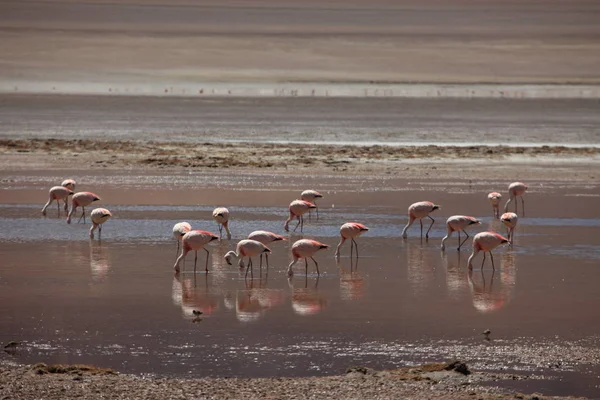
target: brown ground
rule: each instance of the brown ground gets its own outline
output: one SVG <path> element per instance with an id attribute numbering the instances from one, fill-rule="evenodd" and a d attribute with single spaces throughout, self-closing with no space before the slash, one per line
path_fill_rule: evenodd
<path id="1" fill-rule="evenodd" d="M 479 382 L 503 379 L 522 379 L 517 376 L 506 374 L 472 373 L 464 363 L 452 362 L 379 372 L 359 367 L 349 368 L 346 375 L 314 378 L 266 378 L 254 379 L 220 378 L 184 379 L 148 378 L 119 374 L 113 371 L 89 366 L 75 366 L 38 364 L 24 367 L 0 367 L 0 394 L 3 399 L 18 399 L 25 400 L 41 398 L 50 400 L 59 399 L 121 399 L 132 398 L 155 399 L 253 399 L 257 398 L 272 399 L 331 399 L 334 392 L 337 399 L 420 399 L 424 398 L 437 399 L 550 399 L 559 397 L 546 397 L 539 395 L 503 394 L 498 391 L 473 386 Z"/>
<path id="2" fill-rule="evenodd" d="M 164 143 L 124 141 L 69 140 L 55 139 L 0 139 L 0 152 L 3 156 L 0 165 L 1 169 L 64 168 L 72 165 L 75 158 L 77 165 L 95 168 L 142 168 L 173 169 L 192 168 L 196 169 L 227 168 L 233 170 L 266 170 L 283 173 L 302 170 L 335 172 L 402 174 L 405 178 L 430 176 L 455 178 L 477 176 L 493 173 L 495 178 L 544 179 L 557 179 L 598 180 L 600 173 L 598 159 L 600 148 L 591 147 L 573 148 L 557 146 L 530 147 L 478 146 L 461 147 L 457 146 L 345 146 L 325 145 L 245 143 L 204 143 L 195 145 L 173 142 Z"/>

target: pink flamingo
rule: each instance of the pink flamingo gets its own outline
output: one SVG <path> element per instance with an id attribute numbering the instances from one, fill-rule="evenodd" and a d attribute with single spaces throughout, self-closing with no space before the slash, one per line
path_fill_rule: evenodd
<path id="1" fill-rule="evenodd" d="M 68 188 L 61 186 L 53 186 L 49 191 L 49 200 L 44 206 L 42 210 L 42 215 L 46 215 L 46 210 L 49 205 L 55 200 L 57 201 L 57 210 L 60 215 L 60 200 L 63 199 L 65 200 L 65 212 L 67 209 L 67 202 L 68 196 L 73 195 L 73 191 Z"/>
<path id="2" fill-rule="evenodd" d="M 191 230 L 191 225 L 187 222 L 179 222 L 174 225 L 173 228 L 172 232 L 174 237 L 177 241 L 177 250 L 176 254 L 179 254 L 180 243 L 184 235 Z"/>
<path id="3" fill-rule="evenodd" d="M 70 178 L 69 179 L 65 179 L 60 185 L 69 189 L 74 192 L 76 184 L 76 181 Z M 64 201 L 64 208 L 66 212 L 68 209 L 68 198 L 65 198 Z"/>
<path id="4" fill-rule="evenodd" d="M 319 218 L 318 209 L 318 207 L 316 203 L 316 199 L 321 198 L 324 196 L 318 192 L 314 190 L 306 190 L 301 193 L 301 200 L 307 201 L 315 205 L 317 217 L 317 219 Z M 309 218 L 311 214 L 309 209 L 309 211 Z"/>
<path id="5" fill-rule="evenodd" d="M 248 235 L 248 239 L 257 241 L 265 245 L 265 246 L 275 241 L 283 241 L 287 240 L 284 237 L 271 232 L 262 230 L 258 230 L 253 232 Z M 268 257 L 269 253 L 265 253 L 267 268 L 269 267 Z M 262 266 L 262 252 L 260 255 L 260 266 Z"/>
<path id="6" fill-rule="evenodd" d="M 233 257 L 239 258 L 238 266 L 243 269 L 244 265 L 243 258 L 248 256 L 248 265 L 246 269 L 246 277 L 248 272 L 252 267 L 252 257 L 257 255 L 261 255 L 264 253 L 269 253 L 272 251 L 262 243 L 258 241 L 254 240 L 245 239 L 240 241 L 239 241 L 236 247 L 236 251 L 229 251 L 224 257 L 226 261 L 229 265 L 232 265 L 230 258 Z"/>
<path id="7" fill-rule="evenodd" d="M 468 231 L 467 233 L 466 228 L 467 227 L 474 224 L 481 224 L 481 221 L 473 217 L 469 216 L 460 215 L 456 215 L 448 218 L 446 222 L 447 230 L 447 235 L 442 239 L 441 246 L 441 250 L 444 251 L 445 249 L 445 241 L 451 236 L 454 231 L 458 231 L 458 246 L 457 250 L 459 251 L 462 246 L 467 240 L 469 237 Z M 461 243 L 460 236 L 460 232 L 465 232 L 466 237 Z"/>
<path id="8" fill-rule="evenodd" d="M 515 201 L 515 214 L 518 208 L 517 203 L 516 197 L 519 196 L 521 197 L 522 206 L 523 210 L 523 215 L 525 215 L 523 194 L 525 193 L 529 186 L 521 182 L 514 182 L 509 185 L 509 198 L 504 207 L 504 212 L 507 212 L 508 207 L 509 203 L 513 200 Z"/>
<path id="9" fill-rule="evenodd" d="M 230 216 L 228 209 L 224 207 L 217 207 L 213 212 L 213 219 L 217 222 L 220 235 L 219 239 L 222 239 L 222 229 L 225 228 L 227 235 L 227 239 L 231 239 L 231 235 L 230 231 L 228 227 L 229 216 Z"/>
<path id="10" fill-rule="evenodd" d="M 495 269 L 493 258 L 491 251 L 502 244 L 509 243 L 509 240 L 495 232 L 485 231 L 486 232 L 481 232 L 475 235 L 473 239 L 473 251 L 471 255 L 468 260 L 468 265 L 469 269 L 472 269 L 472 260 L 480 251 L 484 251 L 484 255 L 481 268 L 483 269 L 483 266 L 485 262 L 485 252 L 489 252 L 492 262 L 493 269 Z"/>
<path id="11" fill-rule="evenodd" d="M 307 262 L 307 258 L 311 258 L 315 264 L 317 272 L 317 275 L 320 275 L 318 264 L 313 257 L 315 253 L 322 249 L 326 249 L 330 247 L 329 246 L 315 240 L 309 239 L 301 239 L 292 244 L 292 249 L 293 261 L 289 264 L 288 269 L 288 276 L 292 276 L 293 272 L 292 268 L 295 263 L 301 258 L 305 258 L 305 262 L 306 274 L 307 274 L 308 263 Z"/>
<path id="12" fill-rule="evenodd" d="M 500 200 L 502 199 L 502 195 L 500 193 L 496 192 L 490 192 L 487 197 L 493 208 L 494 219 L 495 218 L 499 218 L 499 208 Z"/>
<path id="13" fill-rule="evenodd" d="M 416 219 L 419 219 L 421 227 L 421 237 L 423 236 L 422 234 L 423 228 L 422 219 L 426 217 L 430 218 L 432 222 L 426 233 L 426 238 L 428 238 L 428 234 L 435 221 L 429 214 L 435 210 L 439 209 L 440 206 L 428 201 L 423 201 L 412 204 L 408 209 L 409 221 L 403 230 L 402 237 L 406 240 L 407 236 L 406 230 L 412 225 Z"/>
<path id="14" fill-rule="evenodd" d="M 90 229 L 89 235 L 92 240 L 94 237 L 94 231 L 97 227 L 99 231 L 99 239 L 101 239 L 102 224 L 112 217 L 112 213 L 108 210 L 104 208 L 95 208 L 91 213 L 92 226 Z"/>
<path id="15" fill-rule="evenodd" d="M 83 218 L 85 224 L 85 206 L 89 206 L 91 204 L 96 201 L 101 200 L 98 196 L 91 192 L 79 192 L 72 196 L 72 206 L 67 218 L 67 223 L 71 223 L 71 217 L 74 213 L 77 207 L 80 206 L 82 207 L 82 214 L 78 221 L 78 222 Z"/>
<path id="16" fill-rule="evenodd" d="M 303 214 L 304 214 L 311 209 L 317 208 L 314 204 L 307 201 L 301 200 L 295 200 L 290 203 L 289 208 L 290 213 L 288 218 L 285 223 L 284 228 L 286 232 L 289 231 L 289 224 L 292 219 L 295 218 L 298 220 L 298 223 L 294 229 L 294 233 L 299 225 L 300 225 L 302 233 L 303 229 Z"/>
<path id="17" fill-rule="evenodd" d="M 518 219 L 518 217 L 516 213 L 508 212 L 503 214 L 500 218 L 501 222 L 508 228 L 508 238 L 510 242 L 511 247 L 512 246 L 514 239 L 514 231 L 517 225 Z"/>
<path id="18" fill-rule="evenodd" d="M 185 258 L 189 251 L 194 250 L 195 254 L 194 273 L 196 273 L 197 255 L 198 250 L 203 249 L 205 250 L 207 255 L 206 260 L 205 270 L 208 274 L 208 265 L 209 251 L 204 246 L 212 241 L 220 239 L 219 237 L 210 232 L 199 230 L 191 230 L 182 237 L 182 252 L 175 262 L 174 269 L 177 274 L 180 270 L 179 265 L 181 260 Z"/>
<path id="19" fill-rule="evenodd" d="M 338 259 L 340 254 L 340 249 L 343 244 L 347 239 L 351 239 L 351 259 L 352 257 L 353 246 L 356 248 L 356 256 L 358 259 L 358 246 L 355 240 L 358 237 L 369 230 L 365 225 L 355 222 L 344 223 L 340 228 L 341 239 L 336 249 L 335 256 Z"/>

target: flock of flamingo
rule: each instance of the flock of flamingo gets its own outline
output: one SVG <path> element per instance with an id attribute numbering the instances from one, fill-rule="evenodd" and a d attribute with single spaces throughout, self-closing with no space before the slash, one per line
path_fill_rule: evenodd
<path id="1" fill-rule="evenodd" d="M 502 196 L 499 192 L 488 193 L 488 199 L 492 206 L 495 218 L 499 218 L 508 229 L 508 239 L 496 232 L 488 231 L 477 233 L 473 238 L 471 255 L 468 260 L 468 267 L 472 270 L 472 261 L 479 252 L 483 252 L 482 269 L 485 263 L 486 253 L 490 254 L 492 266 L 495 270 L 492 250 L 503 244 L 512 243 L 518 219 L 517 197 L 521 198 L 522 208 L 524 214 L 524 201 L 523 196 L 528 186 L 521 182 L 513 182 L 508 186 L 509 197 L 504 207 L 504 214 L 500 215 L 499 209 Z M 203 230 L 193 230 L 189 222 L 180 222 L 174 225 L 172 233 L 177 240 L 177 257 L 174 267 L 176 273 L 180 273 L 180 264 L 191 250 L 195 251 L 194 274 L 196 270 L 198 250 L 204 249 L 206 253 L 205 272 L 209 272 L 208 267 L 209 251 L 204 247 L 210 242 L 223 239 L 223 228 L 226 233 L 227 239 L 231 239 L 231 233 L 228 225 L 230 214 L 226 207 L 218 207 L 213 212 L 213 218 L 218 225 L 219 235 Z M 238 242 L 235 250 L 227 253 L 224 258 L 230 266 L 232 257 L 239 259 L 238 264 L 240 268 L 246 267 L 246 276 L 252 267 L 252 257 L 260 256 L 261 267 L 264 253 L 268 269 L 268 254 L 272 252 L 267 245 L 276 241 L 287 240 L 282 236 L 269 231 L 260 230 L 249 233 L 248 238 Z M 46 215 L 47 208 L 56 200 L 60 215 L 60 201 L 64 201 L 64 210 L 68 211 L 67 223 L 71 223 L 71 218 L 78 207 L 82 207 L 82 213 L 78 221 L 85 220 L 85 208 L 101 198 L 91 192 L 74 192 L 76 182 L 72 179 L 67 179 L 59 186 L 55 186 L 50 189 L 48 202 L 43 207 L 42 214 Z M 289 206 L 289 215 L 284 225 L 285 232 L 289 232 L 289 224 L 294 218 L 298 221 L 294 229 L 303 231 L 304 215 L 315 208 L 318 217 L 317 199 L 324 197 L 316 190 L 306 190 L 301 193 L 300 199 L 292 201 Z M 291 250 L 293 259 L 288 268 L 288 275 L 293 276 L 293 267 L 300 259 L 304 259 L 306 272 L 308 269 L 308 258 L 313 260 L 318 275 L 320 274 L 318 264 L 314 257 L 319 250 L 330 248 L 328 245 L 312 239 L 300 239 L 293 244 Z M 427 200 L 411 204 L 408 209 L 409 220 L 402 232 L 402 237 L 406 239 L 408 230 L 417 219 L 420 223 L 421 239 L 423 235 L 423 219 L 428 218 L 432 221 L 424 236 L 427 238 L 435 221 L 430 214 L 441 207 Z M 466 230 L 470 225 L 481 224 L 481 220 L 465 215 L 453 215 L 446 220 L 447 233 L 441 243 L 441 250 L 445 252 L 445 242 L 456 230 L 458 238 L 458 251 L 470 236 Z M 355 239 L 370 229 L 358 222 L 347 222 L 340 227 L 340 241 L 336 248 L 335 257 L 339 258 L 341 248 L 346 240 L 350 241 L 350 258 L 354 250 L 358 258 L 358 245 Z M 90 238 L 94 239 L 94 231 L 98 229 L 100 238 L 103 223 L 112 217 L 112 213 L 104 208 L 96 208 L 91 213 L 92 226 L 89 232 Z M 515 201 L 515 212 L 507 212 L 510 202 Z M 68 204 L 68 196 L 72 196 L 71 207 L 69 211 Z M 466 235 L 465 239 L 461 241 L 461 231 Z M 247 267 L 243 260 L 248 257 Z"/>

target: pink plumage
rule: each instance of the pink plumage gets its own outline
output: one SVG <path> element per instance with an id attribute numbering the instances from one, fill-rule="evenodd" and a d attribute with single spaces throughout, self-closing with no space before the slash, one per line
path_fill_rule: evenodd
<path id="1" fill-rule="evenodd" d="M 320 274 L 318 264 L 313 257 L 319 250 L 323 249 L 327 249 L 329 245 L 310 239 L 301 239 L 292 244 L 292 251 L 293 261 L 289 264 L 288 269 L 288 275 L 291 276 L 293 275 L 292 267 L 299 259 L 304 258 L 305 260 L 305 266 L 307 271 L 307 258 L 311 258 L 315 264 L 318 276 Z"/>
<path id="2" fill-rule="evenodd" d="M 366 226 L 360 223 L 354 222 L 344 223 L 340 228 L 340 234 L 341 238 L 339 243 L 336 249 L 335 256 L 339 257 L 341 247 L 346 240 L 350 238 L 351 244 L 351 258 L 353 248 L 356 247 L 356 255 L 358 258 L 358 246 L 355 240 L 358 237 L 369 230 Z"/>
<path id="3" fill-rule="evenodd" d="M 439 209 L 441 207 L 429 201 L 423 201 L 412 204 L 408 209 L 409 221 L 403 230 L 402 235 L 403 238 L 407 238 L 407 229 L 411 226 L 417 218 L 420 222 L 421 228 L 421 238 L 423 235 L 422 229 L 423 231 L 422 219 L 426 217 L 430 218 L 432 222 L 431 223 L 426 233 L 426 238 L 428 238 L 429 232 L 435 221 L 429 214 L 435 210 Z"/>
<path id="4" fill-rule="evenodd" d="M 487 252 L 491 255 L 493 269 L 495 269 L 493 258 L 491 251 L 502 244 L 509 243 L 509 240 L 498 233 L 489 231 L 487 231 L 476 234 L 473 239 L 473 251 L 471 255 L 468 260 L 468 265 L 469 269 L 472 269 L 472 260 L 480 251 L 484 252 L 483 262 L 481 267 L 483 267 L 485 260 L 485 253 Z"/>
<path id="5" fill-rule="evenodd" d="M 482 223 L 477 219 L 470 216 L 460 215 L 456 215 L 448 218 L 446 222 L 447 230 L 446 236 L 442 239 L 441 246 L 441 250 L 444 251 L 445 249 L 445 241 L 456 231 L 458 234 L 458 246 L 457 250 L 460 250 L 465 241 L 470 237 L 465 229 L 469 226 Z M 466 237 L 461 243 L 460 236 L 460 232 L 465 232 Z"/>
<path id="6" fill-rule="evenodd" d="M 284 227 L 285 231 L 289 231 L 289 222 L 294 218 L 298 219 L 298 223 L 294 229 L 295 232 L 299 225 L 301 228 L 301 233 L 303 230 L 303 215 L 311 209 L 316 208 L 314 204 L 307 201 L 301 200 L 295 200 L 290 203 L 289 208 L 289 216 L 286 221 Z"/>
<path id="7" fill-rule="evenodd" d="M 174 269 L 178 274 L 179 270 L 179 263 L 184 259 L 188 252 L 194 250 L 196 254 L 195 255 L 194 274 L 196 271 L 197 255 L 197 251 L 201 249 L 205 249 L 207 256 L 205 269 L 208 274 L 208 262 L 209 252 L 204 246 L 212 241 L 220 239 L 219 237 L 210 232 L 199 230 L 191 230 L 182 237 L 182 254 L 178 257 L 174 266 Z"/>
<path id="8" fill-rule="evenodd" d="M 79 192 L 72 196 L 72 206 L 70 211 L 67 217 L 67 223 L 71 223 L 71 217 L 74 213 L 78 206 L 82 206 L 82 214 L 79 221 L 83 218 L 85 224 L 85 207 L 88 206 L 94 202 L 101 200 L 97 195 L 91 192 Z"/>

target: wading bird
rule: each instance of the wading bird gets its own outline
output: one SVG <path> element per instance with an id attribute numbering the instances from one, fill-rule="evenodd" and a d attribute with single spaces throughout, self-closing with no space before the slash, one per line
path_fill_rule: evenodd
<path id="1" fill-rule="evenodd" d="M 236 247 L 236 251 L 229 251 L 224 257 L 226 261 L 229 265 L 232 265 L 231 261 L 231 257 L 239 258 L 238 266 L 243 269 L 244 265 L 243 258 L 248 256 L 248 264 L 246 268 L 246 277 L 248 272 L 252 267 L 252 259 L 251 257 L 271 252 L 271 250 L 262 243 L 258 241 L 254 240 L 245 239 L 240 241 L 239 241 Z"/>
<path id="2" fill-rule="evenodd" d="M 336 258 L 340 256 L 340 249 L 344 242 L 349 238 L 351 242 L 351 252 L 350 256 L 352 257 L 353 246 L 356 248 L 356 256 L 358 259 L 358 246 L 355 240 L 358 237 L 369 230 L 365 225 L 355 222 L 344 223 L 340 228 L 341 239 L 336 249 L 335 256 Z"/>
<path id="3" fill-rule="evenodd" d="M 509 185 L 509 198 L 506 203 L 504 208 L 504 212 L 507 212 L 509 203 L 514 200 L 515 202 L 515 212 L 516 214 L 518 209 L 516 196 L 521 197 L 522 207 L 523 209 L 522 214 L 525 215 L 523 194 L 525 193 L 528 187 L 527 185 L 521 182 L 514 182 Z"/>
<path id="4" fill-rule="evenodd" d="M 174 225 L 172 230 L 173 236 L 177 241 L 177 246 L 176 257 L 178 253 L 179 254 L 180 243 L 184 235 L 191 230 L 191 225 L 187 222 L 179 222 Z"/>
<path id="5" fill-rule="evenodd" d="M 481 224 L 481 221 L 473 217 L 469 216 L 460 215 L 456 215 L 448 218 L 446 222 L 447 230 L 447 235 L 442 239 L 441 246 L 441 250 L 444 251 L 445 249 L 445 242 L 452 234 L 455 230 L 458 234 L 458 246 L 457 250 L 460 251 L 460 249 L 464 243 L 469 238 L 469 234 L 466 230 L 467 227 L 474 224 Z M 465 232 L 466 237 L 461 243 L 460 236 L 460 232 Z"/>
<path id="6" fill-rule="evenodd" d="M 306 190 L 301 193 L 301 200 L 307 201 L 315 205 L 317 217 L 317 219 L 319 218 L 318 207 L 316 203 L 316 199 L 321 198 L 324 196 L 318 192 L 314 190 Z M 310 210 L 309 209 L 309 218 L 311 214 Z"/>
<path id="7" fill-rule="evenodd" d="M 492 262 L 492 266 L 494 270 L 495 268 L 493 258 L 491 251 L 502 244 L 509 243 L 508 239 L 495 232 L 485 231 L 486 232 L 481 232 L 475 235 L 473 239 L 473 251 L 471 255 L 468 260 L 468 265 L 469 269 L 472 269 L 472 261 L 475 256 L 481 251 L 485 252 L 484 253 L 483 259 L 481 267 L 482 269 L 485 262 L 485 254 L 487 251 L 490 255 Z"/>
<path id="8" fill-rule="evenodd" d="M 294 243 L 292 247 L 292 251 L 293 261 L 289 264 L 288 269 L 288 276 L 292 276 L 293 272 L 292 268 L 295 263 L 301 258 L 305 258 L 305 262 L 306 274 L 307 274 L 308 263 L 307 262 L 307 258 L 311 258 L 315 264 L 317 272 L 317 275 L 320 275 L 318 264 L 313 257 L 315 253 L 322 249 L 326 249 L 330 246 L 319 242 L 315 240 L 307 239 L 300 239 Z"/>
<path id="9" fill-rule="evenodd" d="M 222 239 L 222 229 L 225 228 L 227 235 L 227 239 L 231 239 L 231 235 L 230 231 L 228 227 L 229 215 L 230 215 L 228 209 L 224 207 L 217 207 L 213 212 L 213 219 L 217 222 L 219 231 L 219 239 Z"/>
<path id="10" fill-rule="evenodd" d="M 301 233 L 303 230 L 303 214 L 304 214 L 311 209 L 317 208 L 314 204 L 307 201 L 301 200 L 295 200 L 290 203 L 289 208 L 289 216 L 285 223 L 284 228 L 286 232 L 289 231 L 289 222 L 294 218 L 298 219 L 298 223 L 294 229 L 294 233 L 299 225 L 301 228 Z"/>
<path id="11" fill-rule="evenodd" d="M 517 225 L 518 219 L 518 217 L 516 213 L 508 212 L 503 214 L 500 218 L 501 222 L 508 228 L 508 238 L 510 242 L 511 247 L 512 246 L 514 239 L 514 231 Z"/>
<path id="12" fill-rule="evenodd" d="M 428 238 L 429 232 L 435 221 L 429 214 L 435 210 L 439 209 L 440 206 L 428 201 L 423 201 L 412 204 L 408 209 L 409 220 L 402 233 L 402 237 L 406 239 L 407 237 L 407 229 L 413 224 L 416 219 L 419 219 L 421 227 L 421 238 L 423 235 L 423 228 L 422 219 L 426 217 L 430 218 L 432 222 L 431 223 L 426 233 L 426 238 Z"/>
<path id="13" fill-rule="evenodd" d="M 83 218 L 85 224 L 85 206 L 89 206 L 93 202 L 101 200 L 98 196 L 91 192 L 79 192 L 74 194 L 72 198 L 72 206 L 67 218 L 67 223 L 71 223 L 71 217 L 74 213 L 78 206 L 82 206 L 82 214 L 78 221 L 78 222 Z"/>
<path id="14" fill-rule="evenodd" d="M 281 236 L 271 232 L 262 230 L 252 232 L 248 235 L 248 239 L 257 241 L 265 245 L 265 246 L 275 241 L 285 241 L 286 239 Z M 268 261 L 269 257 L 269 253 L 265 253 L 267 268 L 270 266 Z M 260 255 L 260 266 L 262 266 L 262 252 Z"/>
<path id="15" fill-rule="evenodd" d="M 184 259 L 189 251 L 195 250 L 194 273 L 196 273 L 197 255 L 198 250 L 203 249 L 206 251 L 206 261 L 205 270 L 208 274 L 208 267 L 209 251 L 204 246 L 212 241 L 220 239 L 219 237 L 210 232 L 199 230 L 191 230 L 182 237 L 182 252 L 175 262 L 174 269 L 177 274 L 180 270 L 179 265 L 182 259 Z"/>
<path id="16" fill-rule="evenodd" d="M 112 213 L 108 210 L 104 208 L 95 208 L 91 213 L 92 226 L 90 229 L 89 234 L 90 238 L 94 239 L 94 231 L 97 227 L 99 231 L 98 236 L 100 240 L 101 238 L 102 224 L 112 217 Z"/>
<path id="17" fill-rule="evenodd" d="M 502 199 L 502 195 L 500 193 L 496 192 L 490 192 L 487 197 L 493 208 L 494 219 L 495 218 L 499 218 L 500 214 L 499 215 L 499 210 L 500 200 Z"/>
<path id="18" fill-rule="evenodd" d="M 65 204 L 65 212 L 68 208 L 67 202 L 68 196 L 73 195 L 73 191 L 70 189 L 63 186 L 53 186 L 49 191 L 49 197 L 48 201 L 44 206 L 42 210 L 42 215 L 46 215 L 46 210 L 55 199 L 57 202 L 57 206 L 58 214 L 60 214 L 60 200 L 64 198 Z"/>

